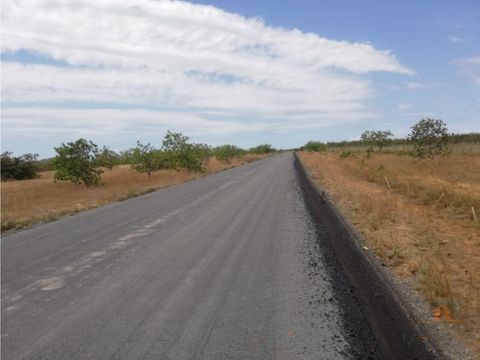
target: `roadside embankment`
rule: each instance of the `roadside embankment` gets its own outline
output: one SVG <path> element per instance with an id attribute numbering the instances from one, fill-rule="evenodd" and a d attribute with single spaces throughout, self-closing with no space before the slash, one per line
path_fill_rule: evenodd
<path id="1" fill-rule="evenodd" d="M 329 199 L 349 221 L 365 242 L 363 251 L 374 255 L 377 263 L 415 294 L 420 294 L 431 306 L 424 321 L 426 326 L 433 325 L 442 329 L 443 337 L 458 338 L 468 345 L 474 355 L 480 352 L 480 292 L 478 280 L 480 276 L 480 226 L 475 220 L 472 209 L 478 209 L 480 202 L 480 157 L 472 155 L 453 156 L 426 162 L 399 155 L 375 153 L 368 156 L 359 151 L 347 157 L 340 157 L 338 153 L 327 152 L 323 153 L 299 152 L 297 156 L 314 181 L 325 193 L 324 198 Z"/>

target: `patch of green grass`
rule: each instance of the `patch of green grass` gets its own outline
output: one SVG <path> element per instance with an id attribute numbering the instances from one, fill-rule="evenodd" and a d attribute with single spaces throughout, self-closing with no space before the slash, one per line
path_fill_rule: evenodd
<path id="1" fill-rule="evenodd" d="M 352 151 L 348 150 L 349 151 L 344 151 L 339 155 L 341 159 L 342 158 L 353 157 L 354 155 Z"/>

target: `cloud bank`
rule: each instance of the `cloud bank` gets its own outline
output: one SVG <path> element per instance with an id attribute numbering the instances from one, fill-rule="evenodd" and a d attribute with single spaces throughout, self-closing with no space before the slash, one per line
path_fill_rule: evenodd
<path id="1" fill-rule="evenodd" d="M 330 40 L 315 34 L 269 26 L 260 19 L 248 18 L 212 7 L 177 1 L 121 0 L 5 0 L 3 4 L 2 52 L 12 54 L 22 51 L 36 52 L 52 60 L 44 64 L 32 64 L 22 60 L 2 62 L 2 100 L 7 108 L 16 108 L 3 113 L 6 131 L 23 131 L 46 118 L 64 116 L 64 124 L 75 123 L 74 128 L 88 132 L 108 131 L 121 133 L 125 127 L 125 114 L 149 126 L 164 128 L 166 115 L 181 124 L 186 118 L 190 132 L 222 132 L 262 131 L 329 126 L 333 123 L 353 121 L 376 115 L 364 104 L 376 93 L 366 74 L 374 72 L 388 72 L 408 75 L 414 72 L 401 65 L 390 50 L 378 50 L 372 44 Z M 98 117 L 96 124 L 86 120 L 89 113 Z M 148 121 L 140 120 L 138 115 L 142 108 Z M 242 122 L 242 117 L 256 122 Z M 99 111 L 95 106 L 110 108 Z M 103 120 L 108 127 L 98 125 Z M 119 110 L 126 105 L 129 110 Z"/>

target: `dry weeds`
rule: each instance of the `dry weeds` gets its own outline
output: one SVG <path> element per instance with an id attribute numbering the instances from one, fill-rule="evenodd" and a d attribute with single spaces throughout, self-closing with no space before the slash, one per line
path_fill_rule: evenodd
<path id="1" fill-rule="evenodd" d="M 314 153 L 302 152 L 298 154 L 302 162 L 340 208 L 363 235 L 370 247 L 384 264 L 391 267 L 398 277 L 407 279 L 432 304 L 432 319 L 449 322 L 456 333 L 462 337 L 476 355 L 480 353 L 480 225 L 473 220 L 472 207 L 480 213 L 480 159 L 478 145 L 471 153 L 466 152 L 464 147 L 456 150 L 452 156 L 431 161 L 422 161 L 392 153 L 376 153 L 369 157 L 363 152 L 355 152 L 350 157 L 340 158 L 338 152 Z"/>
<path id="2" fill-rule="evenodd" d="M 126 199 L 191 180 L 201 176 L 210 174 L 253 161 L 265 156 L 260 155 L 247 155 L 241 158 L 235 159 L 229 164 L 223 163 L 214 158 L 209 159 L 205 173 L 190 173 L 186 171 L 162 170 L 152 173 L 150 178 L 145 174 L 136 173 L 127 165 L 117 166 L 111 171 L 106 169 L 102 176 L 103 185 L 88 188 L 66 182 L 59 182 L 55 183 L 53 179 L 54 175 L 53 171 L 42 172 L 40 178 L 29 180 L 1 182 L 1 224 L 2 230 L 13 228 L 19 228 L 43 221 L 49 221 L 65 215 L 100 206 L 117 201 Z"/>

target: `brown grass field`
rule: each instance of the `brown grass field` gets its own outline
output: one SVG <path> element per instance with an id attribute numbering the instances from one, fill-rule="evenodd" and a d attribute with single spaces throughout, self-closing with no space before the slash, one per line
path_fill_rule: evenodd
<path id="1" fill-rule="evenodd" d="M 299 152 L 298 155 L 313 177 L 365 238 L 368 248 L 374 252 L 383 264 L 390 267 L 396 275 L 409 283 L 428 300 L 432 308 L 432 321 L 443 321 L 449 323 L 448 327 L 465 341 L 475 355 L 480 353 L 480 223 L 480 145 L 470 145 L 470 152 L 467 146 L 459 146 L 450 156 L 431 160 L 421 160 L 408 156 L 401 156 L 392 151 L 388 153 L 374 153 L 368 158 L 365 151 L 353 151 L 351 156 L 341 158 L 338 154 L 346 149 L 321 153 Z"/>
<path id="2" fill-rule="evenodd" d="M 229 165 L 212 158 L 208 160 L 205 173 L 190 173 L 186 171 L 164 170 L 153 172 L 150 178 L 146 175 L 135 172 L 127 165 L 116 166 L 112 171 L 106 170 L 102 175 L 103 185 L 95 186 L 88 188 L 82 185 L 77 185 L 67 182 L 54 182 L 54 171 L 48 171 L 40 173 L 40 178 L 29 180 L 1 182 L 1 225 L 2 231 L 7 229 L 24 227 L 38 222 L 54 220 L 61 216 L 104 205 L 117 201 L 126 199 L 163 188 L 188 181 L 193 179 L 247 163 L 265 157 L 265 155 L 251 155 L 234 159 Z"/>

